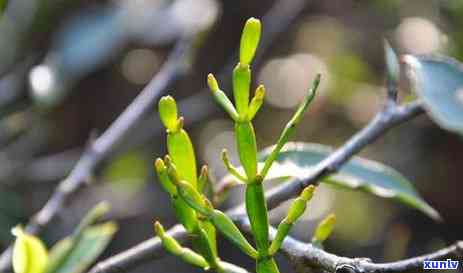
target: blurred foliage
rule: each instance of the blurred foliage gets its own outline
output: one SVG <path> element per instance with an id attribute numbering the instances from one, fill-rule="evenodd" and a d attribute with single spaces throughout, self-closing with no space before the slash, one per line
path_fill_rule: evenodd
<path id="1" fill-rule="evenodd" d="M 114 158 L 109 165 L 104 169 L 102 176 L 103 180 L 108 182 L 119 191 L 126 191 L 134 193 L 138 192 L 145 184 L 149 171 L 145 154 L 140 151 L 135 150 L 128 152 Z"/>

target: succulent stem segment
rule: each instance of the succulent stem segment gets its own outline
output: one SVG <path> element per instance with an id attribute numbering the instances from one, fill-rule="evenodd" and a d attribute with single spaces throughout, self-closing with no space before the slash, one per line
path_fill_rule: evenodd
<path id="1" fill-rule="evenodd" d="M 234 122 L 235 135 L 240 162 L 244 172 L 239 170 L 231 164 L 226 149 L 222 153 L 222 160 L 229 173 L 245 184 L 245 200 L 246 210 L 250 223 L 255 246 L 251 245 L 228 216 L 215 208 L 203 193 L 204 186 L 208 181 L 207 170 L 204 166 L 198 179 L 197 174 L 195 157 L 190 138 L 183 128 L 183 119 L 178 117 L 176 103 L 172 97 L 166 96 L 159 103 L 159 111 L 161 119 L 167 130 L 167 144 L 169 155 L 163 159 L 156 159 L 155 166 L 162 187 L 169 193 L 178 218 L 189 233 L 193 235 L 193 250 L 181 246 L 171 237 L 167 235 L 159 223 L 155 223 L 155 228 L 166 249 L 191 264 L 220 272 L 238 273 L 244 270 L 222 261 L 218 258 L 216 244 L 216 229 L 246 254 L 256 261 L 256 273 L 280 273 L 274 257 L 293 225 L 306 209 L 308 201 L 312 198 L 315 187 L 309 186 L 303 190 L 299 197 L 294 200 L 286 216 L 279 225 L 275 240 L 269 242 L 269 220 L 263 184 L 267 174 L 282 149 L 296 129 L 313 99 L 320 80 L 320 74 L 315 79 L 313 85 L 293 116 L 283 130 L 273 150 L 266 160 L 262 169 L 258 169 L 258 158 L 256 138 L 252 121 L 261 108 L 265 95 L 265 88 L 262 84 L 257 87 L 254 95 L 250 100 L 250 92 L 252 75 L 250 67 L 261 36 L 261 22 L 257 19 L 251 18 L 245 24 L 240 43 L 240 59 L 233 72 L 233 103 L 221 89 L 215 77 L 210 73 L 207 78 L 207 83 L 214 97 Z M 316 233 L 314 241 L 322 243 L 331 233 L 333 220 L 329 218 L 321 224 Z"/>
<path id="2" fill-rule="evenodd" d="M 251 74 L 251 64 L 260 39 L 261 25 L 259 19 L 251 18 L 245 24 L 240 43 L 240 59 L 233 72 L 233 89 L 234 105 L 220 88 L 213 74 L 208 74 L 208 84 L 216 100 L 232 118 L 235 124 L 235 134 L 239 157 L 245 176 L 241 175 L 236 168 L 230 164 L 226 151 L 221 155 L 227 169 L 232 175 L 246 184 L 245 195 L 246 208 L 258 254 L 256 260 L 256 269 L 258 273 L 275 273 L 279 271 L 273 257 L 278 250 L 293 224 L 305 210 L 306 204 L 313 194 L 314 187 L 309 187 L 304 190 L 299 198 L 295 200 L 286 217 L 279 226 L 276 240 L 269 244 L 269 229 L 268 212 L 265 199 L 263 185 L 264 180 L 273 163 L 286 142 L 296 129 L 313 98 L 320 81 L 320 75 L 317 76 L 308 94 L 282 132 L 274 149 L 266 161 L 262 170 L 258 170 L 256 138 L 252 121 L 262 106 L 265 94 L 265 87 L 261 84 L 256 90 L 254 96 L 250 101 Z"/>

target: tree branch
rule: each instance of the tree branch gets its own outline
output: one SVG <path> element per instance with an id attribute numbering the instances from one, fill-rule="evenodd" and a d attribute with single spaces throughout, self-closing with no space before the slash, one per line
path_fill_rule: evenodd
<path id="1" fill-rule="evenodd" d="M 315 166 L 313 171 L 306 177 L 273 189 L 269 191 L 267 201 L 269 208 L 274 208 L 282 202 L 296 196 L 306 185 L 315 184 L 323 177 L 337 171 L 346 162 L 363 148 L 384 134 L 390 129 L 415 117 L 424 112 L 419 101 L 401 106 L 394 104 L 387 104 L 373 119 L 370 123 L 324 160 Z M 428 255 L 392 263 L 378 264 L 370 262 L 366 259 L 351 259 L 334 255 L 314 247 L 310 244 L 300 242 L 289 237 L 283 243 L 283 251 L 292 258 L 302 261 L 306 264 L 332 272 L 399 272 L 406 270 L 421 268 L 423 259 L 437 259 L 461 254 L 463 243 L 459 242 L 452 246 Z M 123 272 L 131 269 L 143 262 L 147 261 L 163 252 L 161 243 L 157 239 L 153 238 L 99 263 L 91 269 L 89 273 L 108 273 Z M 242 205 L 228 211 L 227 214 L 245 231 L 249 231 L 249 224 Z M 171 231 L 173 236 L 180 241 L 184 241 L 187 233 L 177 224 Z M 272 229 L 271 238 L 275 235 L 276 230 Z M 352 271 L 341 271 L 350 269 Z"/>
<path id="2" fill-rule="evenodd" d="M 147 112 L 154 108 L 155 103 L 159 97 L 166 89 L 170 85 L 184 73 L 187 67 L 185 60 L 189 60 L 185 56 L 192 47 L 192 41 L 186 39 L 179 42 L 160 71 L 115 121 L 110 126 L 100 137 L 90 141 L 76 165 L 67 177 L 61 182 L 45 205 L 30 221 L 26 228 L 27 231 L 34 234 L 38 233 L 51 222 L 51 221 L 64 207 L 65 203 L 70 197 L 74 193 L 85 185 L 90 179 L 94 170 L 102 161 L 108 157 L 121 140 L 143 117 Z M 11 246 L 3 252 L 0 258 L 0 271 L 8 271 L 11 267 Z"/>
<path id="3" fill-rule="evenodd" d="M 324 270 L 329 272 L 342 273 L 375 273 L 412 272 L 416 272 L 423 268 L 423 261 L 453 258 L 461 258 L 463 255 L 463 241 L 457 242 L 450 246 L 432 253 L 408 259 L 387 263 L 374 263 L 368 258 L 353 258 L 341 257 L 325 251 L 316 247 L 309 243 L 302 242 L 288 236 L 284 241 L 281 249 L 293 262 L 310 267 Z M 251 231 L 249 222 L 246 216 L 242 216 L 234 219 L 238 226 L 244 231 L 249 232 Z M 276 234 L 276 229 L 272 228 L 270 231 L 270 238 L 273 239 Z"/>

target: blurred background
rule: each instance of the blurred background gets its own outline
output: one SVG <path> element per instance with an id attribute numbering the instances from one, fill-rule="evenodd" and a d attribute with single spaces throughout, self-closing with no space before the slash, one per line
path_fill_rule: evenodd
<path id="1" fill-rule="evenodd" d="M 210 165 L 213 180 L 218 182 L 225 172 L 220 160 L 220 152 L 224 147 L 230 151 L 233 163 L 238 164 L 232 124 L 214 103 L 206 89 L 206 76 L 209 71 L 222 76 L 222 88 L 230 92 L 229 67 L 237 61 L 236 52 L 243 23 L 249 17 L 265 18 L 263 27 L 270 33 L 283 25 L 274 38 L 262 37 L 267 43 L 253 69 L 254 84 L 265 83 L 267 90 L 266 103 L 255 120 L 259 149 L 272 145 L 317 73 L 322 73 L 322 82 L 319 94 L 293 140 L 320 143 L 337 147 L 365 125 L 381 107 L 385 93 L 383 42 L 385 37 L 399 53 L 425 54 L 440 53 L 463 60 L 463 2 L 458 0 L 436 1 L 408 0 L 330 0 L 320 1 L 298 0 L 263 1 L 173 0 L 101 0 L 74 1 L 54 0 L 0 0 L 0 249 L 4 249 L 12 240 L 10 229 L 18 223 L 26 223 L 28 218 L 42 207 L 59 181 L 67 175 L 76 162 L 91 132 L 102 133 L 160 69 L 176 43 L 186 37 L 199 36 L 189 69 L 167 90 L 182 106 L 188 130 L 193 138 L 199 162 Z M 390 165 L 410 179 L 424 198 L 442 214 L 444 223 L 436 223 L 416 211 L 393 202 L 362 193 L 323 186 L 292 234 L 302 240 L 309 240 L 315 224 L 331 211 L 337 213 L 338 221 L 334 234 L 326 244 L 327 250 L 340 255 L 370 257 L 377 261 L 390 261 L 435 250 L 461 238 L 459 231 L 463 230 L 461 170 L 463 162 L 463 144 L 458 136 L 442 130 L 424 115 L 395 129 L 364 150 L 361 155 Z M 118 220 L 120 230 L 102 258 L 110 256 L 153 236 L 152 221 L 157 218 L 167 227 L 176 223 L 166 195 L 158 186 L 152 167 L 154 158 L 165 154 L 165 136 L 155 109 L 150 113 L 95 172 L 95 183 L 75 195 L 69 205 L 45 231 L 43 238 L 49 245 L 70 232 L 85 212 L 100 200 L 109 200 L 113 208 L 109 217 Z M 174 257 L 168 257 L 139 266 L 134 272 L 155 272 L 161 268 L 178 272 L 200 272 Z M 252 269 L 252 262 L 221 239 L 221 256 Z M 277 224 L 286 212 L 285 205 L 271 212 L 271 221 Z M 241 194 L 236 190 L 224 204 L 224 209 L 240 202 Z M 401 101 L 413 99 L 405 79 L 400 91 Z M 280 257 L 283 272 L 295 272 L 284 257 Z"/>

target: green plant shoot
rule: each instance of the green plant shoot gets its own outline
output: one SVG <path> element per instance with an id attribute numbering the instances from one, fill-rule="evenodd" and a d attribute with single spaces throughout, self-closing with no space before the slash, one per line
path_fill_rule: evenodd
<path id="1" fill-rule="evenodd" d="M 274 148 L 266 160 L 262 170 L 258 169 L 256 137 L 252 121 L 264 103 L 265 87 L 261 84 L 250 101 L 250 93 L 252 78 L 251 66 L 261 35 L 261 24 L 258 19 L 252 18 L 246 22 L 242 35 L 240 46 L 240 59 L 232 74 L 234 103 L 229 99 L 212 74 L 207 75 L 207 83 L 215 100 L 228 114 L 234 123 L 235 135 L 239 158 L 244 174 L 231 164 L 226 149 L 222 153 L 222 160 L 229 173 L 245 184 L 245 205 L 255 243 L 255 248 L 251 245 L 227 215 L 213 207 L 210 201 L 202 192 L 207 179 L 205 174 L 197 178 L 193 147 L 187 133 L 183 129 L 183 118 L 178 118 L 175 102 L 170 96 L 162 98 L 159 104 L 159 112 L 168 134 L 167 140 L 169 156 L 165 156 L 165 160 L 156 159 L 155 167 L 161 184 L 175 202 L 181 203 L 183 207 L 175 209 L 183 211 L 176 214 L 189 233 L 194 234 L 202 247 L 196 247 L 200 254 L 181 246 L 165 233 L 161 225 L 156 223 L 156 232 L 163 242 L 166 249 L 186 261 L 197 266 L 219 272 L 242 272 L 242 269 L 223 262 L 217 257 L 216 250 L 207 255 L 203 248 L 209 244 L 209 249 L 215 248 L 215 240 L 210 240 L 211 236 L 216 234 L 213 228 L 206 232 L 205 224 L 213 226 L 241 250 L 256 261 L 256 273 L 279 273 L 274 257 L 294 223 L 304 212 L 315 190 L 314 185 L 304 189 L 298 198 L 294 200 L 286 216 L 278 227 L 276 238 L 270 244 L 268 212 L 263 185 L 266 176 L 272 165 L 302 119 L 314 97 L 320 81 L 320 74 L 316 77 L 310 90 L 282 132 Z M 325 236 L 328 228 L 324 224 L 323 231 L 318 232 L 320 236 Z"/>

